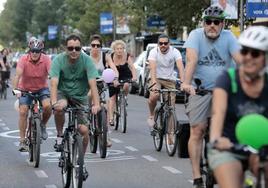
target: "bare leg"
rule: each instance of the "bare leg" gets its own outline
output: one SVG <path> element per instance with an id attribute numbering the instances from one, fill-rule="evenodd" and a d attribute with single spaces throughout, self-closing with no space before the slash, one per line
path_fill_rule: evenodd
<path id="1" fill-rule="evenodd" d="M 26 105 L 21 105 L 19 109 L 19 120 L 20 140 L 21 141 L 25 139 L 27 124 L 28 108 L 28 106 Z"/>
<path id="2" fill-rule="evenodd" d="M 202 152 L 203 143 L 203 139 L 206 128 L 206 123 L 202 123 L 204 124 L 198 124 L 191 127 L 190 132 L 190 136 L 188 144 L 188 149 L 190 157 L 191 163 L 192 163 L 193 179 L 199 178 L 201 177 L 200 168 L 200 160 Z"/>

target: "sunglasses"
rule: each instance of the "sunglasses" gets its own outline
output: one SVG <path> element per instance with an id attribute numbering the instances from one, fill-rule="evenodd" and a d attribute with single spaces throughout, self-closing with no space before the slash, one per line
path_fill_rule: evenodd
<path id="1" fill-rule="evenodd" d="M 42 50 L 38 49 L 31 49 L 30 52 L 33 53 L 41 53 Z"/>
<path id="2" fill-rule="evenodd" d="M 213 24 L 218 26 L 222 21 L 220 20 L 214 20 L 206 19 L 205 21 L 206 25 L 211 25 L 213 22 Z"/>
<path id="3" fill-rule="evenodd" d="M 91 44 L 92 49 L 93 48 L 97 47 L 98 48 L 102 47 L 101 46 L 100 44 Z"/>
<path id="4" fill-rule="evenodd" d="M 160 42 L 158 43 L 159 45 L 160 46 L 164 45 L 165 46 L 169 44 L 169 42 Z"/>
<path id="5" fill-rule="evenodd" d="M 240 51 L 243 56 L 246 56 L 249 52 L 250 54 L 253 58 L 258 58 L 260 55 L 264 53 L 264 52 L 259 50 L 245 47 L 243 47 Z"/>
<path id="6" fill-rule="evenodd" d="M 68 51 L 73 51 L 73 50 L 77 51 L 77 52 L 81 50 L 81 47 L 79 46 L 74 46 L 76 47 L 70 46 L 67 47 Z"/>

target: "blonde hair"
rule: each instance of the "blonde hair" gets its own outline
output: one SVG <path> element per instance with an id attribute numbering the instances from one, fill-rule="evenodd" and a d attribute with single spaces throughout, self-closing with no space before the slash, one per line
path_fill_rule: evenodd
<path id="1" fill-rule="evenodd" d="M 122 40 L 116 40 L 112 42 L 111 47 L 113 51 L 115 50 L 116 46 L 121 45 L 122 45 L 125 50 L 126 46 L 126 43 Z"/>

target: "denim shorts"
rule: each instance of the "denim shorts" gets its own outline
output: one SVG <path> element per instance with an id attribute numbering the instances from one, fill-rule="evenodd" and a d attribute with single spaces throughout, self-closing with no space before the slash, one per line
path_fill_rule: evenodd
<path id="1" fill-rule="evenodd" d="M 233 153 L 229 151 L 221 151 L 214 149 L 209 149 L 208 151 L 208 155 L 209 165 L 212 170 L 215 170 L 217 167 L 226 163 L 237 161 L 241 162 L 244 169 L 247 168 L 247 156 Z"/>
<path id="2" fill-rule="evenodd" d="M 50 98 L 50 93 L 48 88 L 44 88 L 36 92 L 33 92 L 33 94 L 41 95 L 39 99 L 39 101 L 44 101 L 42 100 Z M 29 105 L 27 106 L 31 105 L 31 104 L 33 100 L 33 98 L 31 96 L 27 95 L 23 96 L 22 95 L 19 99 L 19 104 L 22 105 Z"/>

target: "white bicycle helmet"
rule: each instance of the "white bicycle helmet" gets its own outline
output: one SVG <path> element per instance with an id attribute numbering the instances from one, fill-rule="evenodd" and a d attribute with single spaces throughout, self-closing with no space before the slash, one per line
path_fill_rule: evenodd
<path id="1" fill-rule="evenodd" d="M 43 50 L 44 46 L 44 45 L 43 41 L 34 37 L 30 38 L 30 39 L 28 43 L 28 47 L 30 48 L 30 50 L 36 49 L 34 50 Z"/>
<path id="2" fill-rule="evenodd" d="M 268 28 L 264 26 L 251 26 L 242 33 L 239 38 L 239 43 L 243 46 L 256 49 L 263 51 L 268 52 Z"/>

